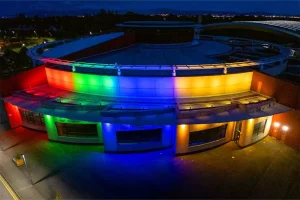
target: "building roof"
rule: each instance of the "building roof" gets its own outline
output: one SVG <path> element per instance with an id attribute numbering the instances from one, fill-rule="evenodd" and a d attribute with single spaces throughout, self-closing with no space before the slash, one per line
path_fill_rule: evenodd
<path id="1" fill-rule="evenodd" d="M 116 38 L 121 36 L 125 34 L 122 32 L 118 32 L 116 33 L 112 33 L 103 35 L 88 37 L 86 37 L 67 43 L 48 50 L 43 53 L 42 56 L 43 57 L 57 58 L 65 56 L 70 54 L 90 47 Z"/>
<path id="2" fill-rule="evenodd" d="M 38 87 L 16 92 L 11 96 L 4 99 L 6 101 L 21 108 L 45 114 L 79 120 L 113 123 L 133 124 L 140 125 L 146 124 L 150 125 L 154 124 L 158 125 L 163 124 L 206 123 L 213 123 L 242 120 L 267 116 L 284 112 L 292 109 L 277 103 L 274 99 L 251 91 L 228 95 L 224 95 L 213 97 L 185 98 L 175 99 L 171 98 L 167 99 L 155 98 L 126 98 L 108 97 L 78 93 L 68 91 L 52 87 L 48 85 Z"/>
<path id="3" fill-rule="evenodd" d="M 253 23 L 262 24 L 276 27 L 295 32 L 300 33 L 300 22 L 296 21 L 279 20 L 274 20 L 272 21 L 248 21 L 246 22 Z"/>
<path id="4" fill-rule="evenodd" d="M 209 24 L 202 26 L 205 28 L 213 27 L 217 27 L 237 25 L 245 25 L 257 27 L 266 28 L 275 31 L 277 31 L 285 33 L 291 35 L 291 36 L 300 37 L 300 32 L 299 28 L 300 22 L 291 21 L 281 20 L 276 20 L 272 21 L 239 21 L 231 22 L 217 23 Z"/>
<path id="5" fill-rule="evenodd" d="M 100 63 L 124 65 L 182 65 L 205 64 L 215 64 L 219 62 L 210 56 L 221 54 L 229 53 L 232 49 L 229 45 L 223 44 L 219 42 L 213 41 L 206 41 L 195 41 L 190 43 L 176 44 L 136 44 L 126 48 L 88 57 L 88 58 L 78 60 L 84 62 L 96 63 Z"/>

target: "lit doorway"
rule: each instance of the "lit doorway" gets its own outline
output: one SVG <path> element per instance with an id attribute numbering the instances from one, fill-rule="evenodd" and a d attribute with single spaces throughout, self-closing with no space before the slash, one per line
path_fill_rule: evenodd
<path id="1" fill-rule="evenodd" d="M 242 121 L 238 121 L 237 123 L 236 121 L 236 126 L 233 140 L 234 140 L 235 143 L 239 144 L 239 140 L 241 132 L 242 125 Z"/>

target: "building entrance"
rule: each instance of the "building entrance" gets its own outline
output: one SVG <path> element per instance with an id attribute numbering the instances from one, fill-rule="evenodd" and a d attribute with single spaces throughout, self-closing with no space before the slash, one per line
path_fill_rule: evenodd
<path id="1" fill-rule="evenodd" d="M 237 123 L 236 121 L 236 126 L 233 140 L 234 140 L 235 143 L 239 144 L 239 140 L 242 126 L 242 121 L 238 121 Z"/>

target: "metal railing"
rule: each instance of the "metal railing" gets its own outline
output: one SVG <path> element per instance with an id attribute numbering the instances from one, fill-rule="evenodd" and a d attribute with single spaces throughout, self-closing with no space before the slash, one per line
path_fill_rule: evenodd
<path id="1" fill-rule="evenodd" d="M 82 68 L 107 69 L 112 69 L 116 70 L 116 74 L 121 75 L 123 70 L 147 70 L 145 71 L 154 70 L 171 70 L 173 76 L 176 76 L 176 70 L 190 70 L 213 69 L 218 69 L 246 67 L 253 67 L 258 66 L 262 64 L 270 64 L 276 62 L 281 61 L 287 58 L 291 55 L 291 50 L 283 47 L 279 45 L 268 42 L 260 41 L 258 40 L 242 39 L 244 41 L 248 41 L 252 44 L 267 44 L 272 45 L 276 47 L 280 50 L 280 55 L 269 58 L 262 58 L 255 62 L 253 61 L 233 62 L 229 63 L 211 64 L 187 65 L 118 65 L 117 63 L 111 64 L 99 63 L 79 62 L 54 58 L 44 58 L 36 53 L 37 49 L 42 48 L 55 44 L 60 45 L 69 42 L 74 41 L 80 39 L 78 38 L 72 39 L 60 41 L 56 41 L 40 45 L 35 47 L 28 50 L 27 54 L 34 59 L 38 60 L 44 63 L 52 65 L 56 65 L 67 66 L 72 67 L 72 71 L 75 72 L 77 67 Z M 242 40 L 241 38 L 221 36 L 201 35 L 203 37 L 208 37 L 213 38 L 213 40 L 225 42 L 231 40 Z"/>

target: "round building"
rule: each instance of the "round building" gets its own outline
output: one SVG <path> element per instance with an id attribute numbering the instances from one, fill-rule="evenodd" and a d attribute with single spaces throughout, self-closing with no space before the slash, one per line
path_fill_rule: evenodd
<path id="1" fill-rule="evenodd" d="M 183 154 L 211 148 L 233 140 L 242 147 L 249 145 L 265 137 L 269 131 L 273 115 L 291 110 L 291 109 L 276 102 L 275 98 L 260 94 L 262 85 L 254 84 L 255 70 L 274 75 L 284 71 L 290 51 L 282 46 L 268 42 L 217 36 L 199 36 L 199 25 L 188 22 L 126 22 L 117 26 L 124 27 L 124 32 L 113 33 L 44 44 L 31 49 L 27 52 L 38 66 L 26 73 L 27 80 L 22 90 L 15 91 L 4 99 L 11 126 L 15 127 L 20 125 L 33 129 L 47 132 L 50 141 L 104 145 L 105 152 L 127 152 L 151 150 L 166 148 L 173 148 L 175 154 Z"/>

